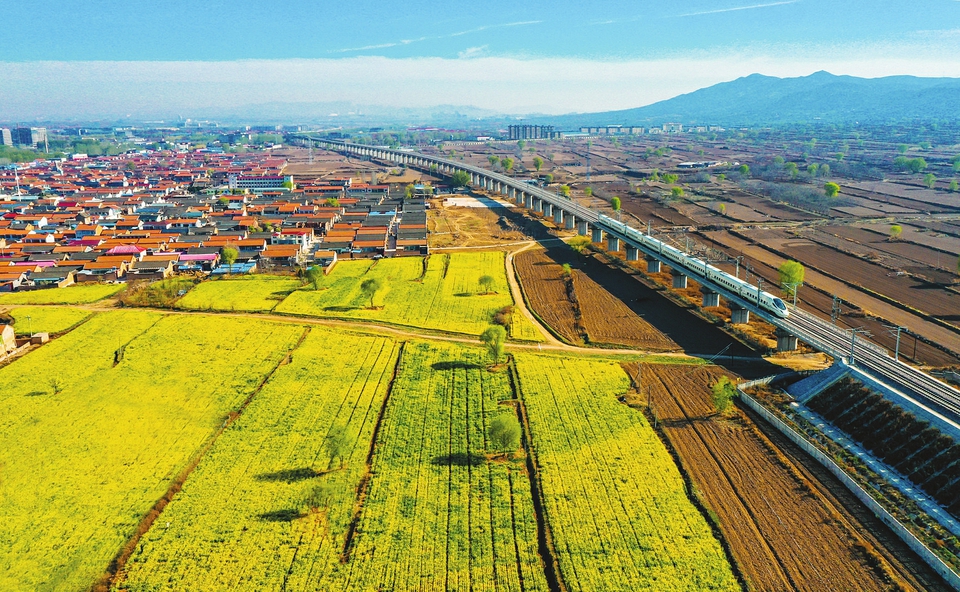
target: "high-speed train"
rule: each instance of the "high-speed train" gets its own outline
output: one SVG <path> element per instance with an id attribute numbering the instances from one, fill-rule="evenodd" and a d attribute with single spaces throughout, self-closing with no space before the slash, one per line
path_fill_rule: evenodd
<path id="1" fill-rule="evenodd" d="M 760 308 L 784 319 L 789 315 L 789 310 L 782 299 L 725 272 L 699 259 L 689 256 L 676 248 L 613 219 L 601 214 L 598 224 L 643 246 L 669 264 L 676 264 L 679 268 L 691 271 L 725 288 L 729 291 L 754 304 Z"/>

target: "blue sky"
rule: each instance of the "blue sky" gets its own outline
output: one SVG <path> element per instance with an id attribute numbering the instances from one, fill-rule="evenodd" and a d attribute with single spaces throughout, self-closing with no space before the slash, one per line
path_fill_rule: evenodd
<path id="1" fill-rule="evenodd" d="M 275 101 L 337 101 L 414 106 L 442 104 L 472 105 L 504 112 L 540 111 L 553 113 L 634 107 L 755 72 L 783 76 L 805 75 L 820 70 L 871 77 L 895 74 L 960 77 L 960 0 L 871 1 L 785 0 L 705 0 L 610 2 L 557 1 L 489 2 L 444 1 L 259 2 L 210 0 L 148 2 L 108 0 L 0 2 L 4 22 L 0 58 L 0 118 L 148 111 L 164 108 L 198 110 Z"/>

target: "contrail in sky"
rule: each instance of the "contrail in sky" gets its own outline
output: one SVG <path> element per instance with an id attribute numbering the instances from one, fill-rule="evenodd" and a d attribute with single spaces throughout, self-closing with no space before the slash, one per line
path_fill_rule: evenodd
<path id="1" fill-rule="evenodd" d="M 793 4 L 798 2 L 800 0 L 788 0 L 785 1 L 761 4 L 754 5 L 721 9 L 676 15 L 675 18 L 705 15 L 753 9 L 777 6 Z"/>
<path id="2" fill-rule="evenodd" d="M 538 24 L 543 21 L 538 20 L 531 21 L 523 21 L 492 25 L 488 25 L 449 34 L 437 36 L 428 36 L 412 39 L 401 40 L 396 42 L 391 42 L 364 46 L 360 47 L 331 50 L 327 53 L 346 53 L 350 52 L 393 47 L 424 41 L 457 37 L 486 30 L 519 26 Z"/>

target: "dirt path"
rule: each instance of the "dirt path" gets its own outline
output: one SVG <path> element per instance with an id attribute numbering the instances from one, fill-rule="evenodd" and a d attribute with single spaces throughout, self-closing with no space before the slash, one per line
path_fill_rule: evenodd
<path id="1" fill-rule="evenodd" d="M 536 241 L 527 241 L 521 248 L 509 251 L 506 256 L 507 278 L 515 305 L 527 319 L 531 321 L 539 330 L 549 345 L 553 346 L 564 346 L 568 345 L 558 339 L 544 327 L 528 308 L 518 281 L 513 259 L 515 255 L 539 245 Z"/>

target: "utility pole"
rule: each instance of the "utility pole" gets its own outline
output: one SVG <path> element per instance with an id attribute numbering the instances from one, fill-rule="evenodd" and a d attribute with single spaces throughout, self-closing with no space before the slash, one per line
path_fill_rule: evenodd
<path id="1" fill-rule="evenodd" d="M 869 332 L 861 327 L 851 329 L 851 346 L 849 360 L 849 365 L 851 366 L 855 365 L 855 343 L 857 334 L 862 334 L 869 337 Z"/>
<path id="2" fill-rule="evenodd" d="M 833 301 L 831 313 L 831 320 L 832 324 L 836 325 L 839 317 L 841 313 L 840 303 L 840 299 L 838 296 L 834 296 Z"/>
<path id="3" fill-rule="evenodd" d="M 895 352 L 895 360 L 899 361 L 899 351 L 901 335 L 901 331 L 908 330 L 906 327 L 896 326 L 884 326 L 891 335 L 895 335 L 896 339 Z"/>
<path id="4" fill-rule="evenodd" d="M 758 276 L 757 279 L 758 279 L 757 298 L 757 304 L 758 308 L 760 306 L 762 290 L 763 280 L 763 278 Z"/>
<path id="5" fill-rule="evenodd" d="M 796 309 L 797 293 L 798 289 L 802 282 L 794 282 L 790 283 L 786 282 L 783 284 L 783 288 L 790 292 L 793 298 L 793 308 Z"/>

